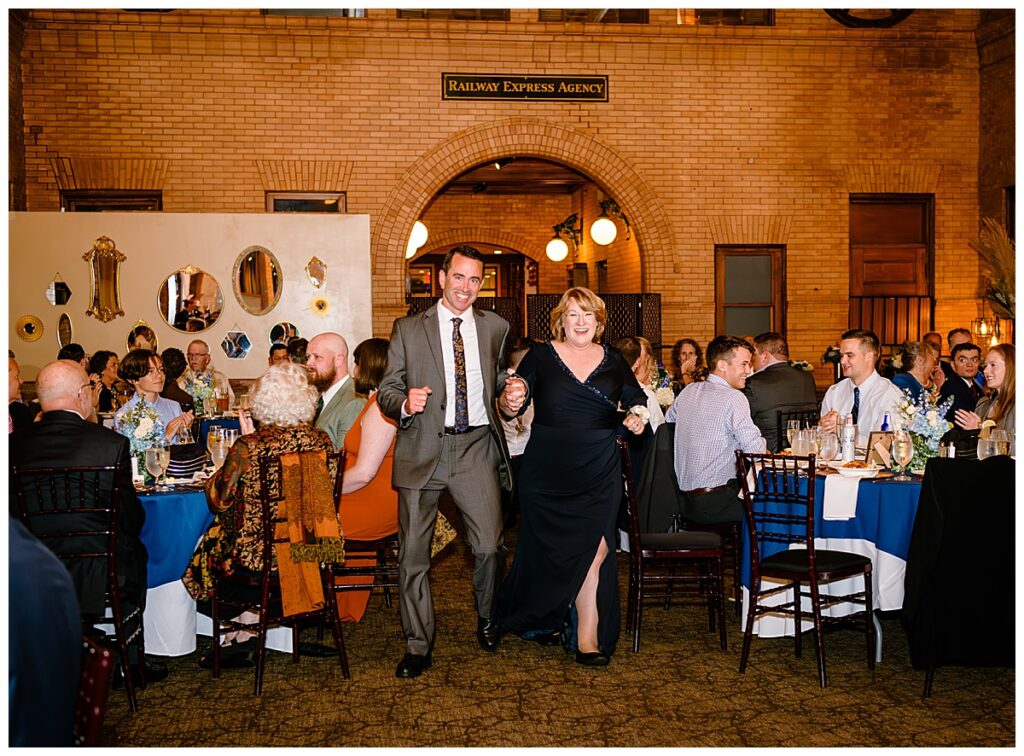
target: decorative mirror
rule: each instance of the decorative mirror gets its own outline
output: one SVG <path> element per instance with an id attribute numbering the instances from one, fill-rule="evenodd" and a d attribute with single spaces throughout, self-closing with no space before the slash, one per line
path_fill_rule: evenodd
<path id="1" fill-rule="evenodd" d="M 41 321 L 38 317 L 31 315 L 22 316 L 17 322 L 16 327 L 16 332 L 21 339 L 27 342 L 33 342 L 37 340 L 42 336 L 43 330 L 43 325 Z"/>
<path id="2" fill-rule="evenodd" d="M 146 321 L 139 319 L 129 333 L 127 339 L 127 347 L 128 351 L 136 349 L 147 349 L 151 351 L 157 352 L 159 348 L 156 334 Z"/>
<path id="3" fill-rule="evenodd" d="M 176 271 L 167 278 L 162 285 L 158 297 L 158 310 L 167 324 L 180 332 L 198 332 L 206 330 L 216 323 L 223 310 L 223 297 L 219 284 L 212 275 L 191 265 L 189 265 Z"/>
<path id="4" fill-rule="evenodd" d="M 309 280 L 314 287 L 318 289 L 325 283 L 327 264 L 314 255 L 305 266 L 305 271 Z"/>
<path id="5" fill-rule="evenodd" d="M 116 248 L 115 242 L 106 236 L 102 236 L 93 243 L 92 248 L 83 254 L 83 259 L 90 263 L 91 285 L 91 305 L 85 314 L 94 316 L 102 322 L 108 322 L 116 317 L 125 315 L 120 303 L 119 282 L 119 266 L 127 257 Z"/>
<path id="6" fill-rule="evenodd" d="M 244 250 L 235 261 L 232 276 L 234 292 L 239 303 L 246 312 L 253 315 L 262 315 L 271 311 L 280 299 L 282 284 L 279 264 L 274 255 L 265 247 L 254 245 Z"/>
<path id="7" fill-rule="evenodd" d="M 272 345 L 278 343 L 287 345 L 290 340 L 300 337 L 299 330 L 294 324 L 284 321 L 276 324 L 270 329 L 269 340 Z"/>
<path id="8" fill-rule="evenodd" d="M 71 296 L 71 291 L 67 283 L 63 281 L 58 273 L 54 279 L 47 288 L 46 293 L 46 297 L 50 304 L 56 306 L 61 306 L 66 304 L 69 300 Z"/>
<path id="9" fill-rule="evenodd" d="M 57 338 L 58 346 L 62 348 L 72 342 L 73 338 L 73 332 L 71 320 L 67 313 L 62 313 L 58 321 L 57 330 Z"/>
<path id="10" fill-rule="evenodd" d="M 221 343 L 221 347 L 227 357 L 231 359 L 244 359 L 248 354 L 251 348 L 251 343 L 246 333 L 242 331 L 233 330 L 227 333 Z"/>

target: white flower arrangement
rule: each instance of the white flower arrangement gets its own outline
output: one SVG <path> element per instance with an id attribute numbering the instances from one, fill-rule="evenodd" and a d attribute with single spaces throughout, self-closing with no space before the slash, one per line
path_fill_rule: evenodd
<path id="1" fill-rule="evenodd" d="M 665 386 L 656 389 L 654 393 L 658 402 L 661 407 L 668 407 L 675 401 L 675 395 L 671 387 Z"/>
<path id="2" fill-rule="evenodd" d="M 629 409 L 628 414 L 637 417 L 642 421 L 644 425 L 648 424 L 650 417 L 650 413 L 646 406 L 640 405 L 634 405 Z"/>
<path id="3" fill-rule="evenodd" d="M 898 416 L 893 419 L 895 429 L 905 429 L 911 433 L 914 449 L 914 456 L 910 466 L 915 469 L 924 468 L 926 460 L 938 454 L 940 439 L 952 427 L 951 423 L 945 420 L 945 416 L 953 402 L 953 396 L 936 406 L 928 392 L 921 392 L 919 399 L 915 402 L 908 390 L 903 390 L 904 397 L 897 405 Z"/>
<path id="4" fill-rule="evenodd" d="M 165 429 L 155 409 L 139 397 L 134 406 L 115 417 L 115 430 L 129 439 L 131 454 L 139 454 L 158 442 L 163 442 L 165 437 Z"/>
<path id="5" fill-rule="evenodd" d="M 136 439 L 143 440 L 151 435 L 154 425 L 154 420 L 148 416 L 141 419 L 136 427 L 133 435 Z"/>
<path id="6" fill-rule="evenodd" d="M 807 360 L 790 360 L 789 363 L 794 368 L 807 372 L 813 372 L 814 369 Z"/>

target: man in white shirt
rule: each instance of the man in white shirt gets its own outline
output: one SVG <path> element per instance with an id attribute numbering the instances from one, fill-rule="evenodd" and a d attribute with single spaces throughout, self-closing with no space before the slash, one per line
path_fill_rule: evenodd
<path id="1" fill-rule="evenodd" d="M 835 431 L 843 416 L 853 415 L 853 422 L 858 428 L 856 446 L 866 448 L 871 432 L 880 430 L 884 415 L 888 413 L 893 418 L 903 393 L 890 381 L 875 371 L 880 352 L 878 337 L 873 331 L 854 329 L 842 334 L 840 346 L 841 358 L 840 362 L 845 378 L 828 389 L 822 402 L 820 414 L 820 426 L 827 431 Z"/>
<path id="2" fill-rule="evenodd" d="M 337 450 L 344 445 L 345 435 L 355 422 L 366 403 L 367 398 L 356 396 L 354 383 L 349 374 L 348 367 L 349 350 L 346 341 L 340 334 L 328 332 L 315 336 L 309 343 L 307 349 L 307 366 L 312 384 L 322 393 L 314 420 L 314 426 L 327 432 Z"/>

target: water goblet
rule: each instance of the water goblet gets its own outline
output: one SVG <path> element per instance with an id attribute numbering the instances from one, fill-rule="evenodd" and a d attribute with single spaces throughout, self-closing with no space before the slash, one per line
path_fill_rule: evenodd
<path id="1" fill-rule="evenodd" d="M 894 432 L 891 446 L 892 458 L 894 466 L 899 466 L 899 473 L 892 479 L 898 481 L 908 481 L 912 479 L 906 471 L 913 458 L 914 451 L 913 446 L 913 440 L 909 432 L 905 430 L 899 430 Z"/>
<path id="2" fill-rule="evenodd" d="M 796 433 L 800 430 L 801 424 L 801 420 L 797 419 L 795 420 L 787 420 L 787 436 L 790 448 L 793 448 Z"/>
<path id="3" fill-rule="evenodd" d="M 838 439 L 834 432 L 826 431 L 821 431 L 820 438 L 819 457 L 825 461 L 832 461 L 838 456 L 840 449 Z"/>
<path id="4" fill-rule="evenodd" d="M 979 460 L 983 460 L 998 454 L 998 444 L 992 437 L 979 439 L 977 449 L 977 456 Z"/>
<path id="5" fill-rule="evenodd" d="M 145 450 L 145 463 L 146 471 L 154 478 L 154 489 L 158 490 L 158 485 L 159 478 L 162 473 L 162 469 L 160 463 L 159 451 L 157 447 L 150 447 Z"/>

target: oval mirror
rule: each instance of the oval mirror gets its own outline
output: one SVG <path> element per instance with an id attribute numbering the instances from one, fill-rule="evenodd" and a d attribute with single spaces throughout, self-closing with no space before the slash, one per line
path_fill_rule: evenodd
<path id="1" fill-rule="evenodd" d="M 287 321 L 283 321 L 276 324 L 270 329 L 269 340 L 271 344 L 282 344 L 287 345 L 293 339 L 300 336 L 297 326 Z"/>
<path id="2" fill-rule="evenodd" d="M 221 347 L 225 354 L 230 359 L 244 359 L 248 354 L 251 348 L 251 343 L 246 333 L 242 331 L 230 331 L 224 338 L 221 343 Z"/>
<path id="3" fill-rule="evenodd" d="M 158 351 L 158 341 L 155 333 L 146 321 L 139 319 L 129 333 L 126 342 L 128 351 L 136 349 L 145 349 L 156 352 Z"/>
<path id="4" fill-rule="evenodd" d="M 37 317 L 33 315 L 25 315 L 18 319 L 16 326 L 16 332 L 21 339 L 27 342 L 33 342 L 37 340 L 42 336 L 43 330 L 43 325 L 41 320 Z"/>
<path id="5" fill-rule="evenodd" d="M 90 266 L 91 288 L 91 304 L 86 314 L 94 316 L 102 322 L 108 322 L 116 317 L 125 315 L 120 303 L 119 282 L 119 273 L 120 265 L 127 257 L 117 249 L 115 242 L 106 236 L 100 236 L 83 256 Z"/>
<path id="6" fill-rule="evenodd" d="M 198 332 L 206 330 L 217 322 L 223 310 L 223 298 L 220 286 L 213 276 L 202 270 L 190 265 L 172 273 L 162 284 L 158 298 L 158 310 L 167 324 L 180 332 Z"/>
<path id="7" fill-rule="evenodd" d="M 263 246 L 253 245 L 244 250 L 235 261 L 232 276 L 235 295 L 241 307 L 251 315 L 262 315 L 272 310 L 281 297 L 282 280 L 278 262 L 273 254 Z"/>
<path id="8" fill-rule="evenodd" d="M 57 336 L 58 346 L 62 348 L 72 342 L 73 338 L 73 332 L 71 320 L 67 313 L 62 313 L 58 321 L 57 330 Z"/>
<path id="9" fill-rule="evenodd" d="M 305 271 L 308 278 L 314 287 L 319 289 L 325 282 L 326 276 L 326 263 L 315 256 L 310 259 L 305 268 Z"/>

